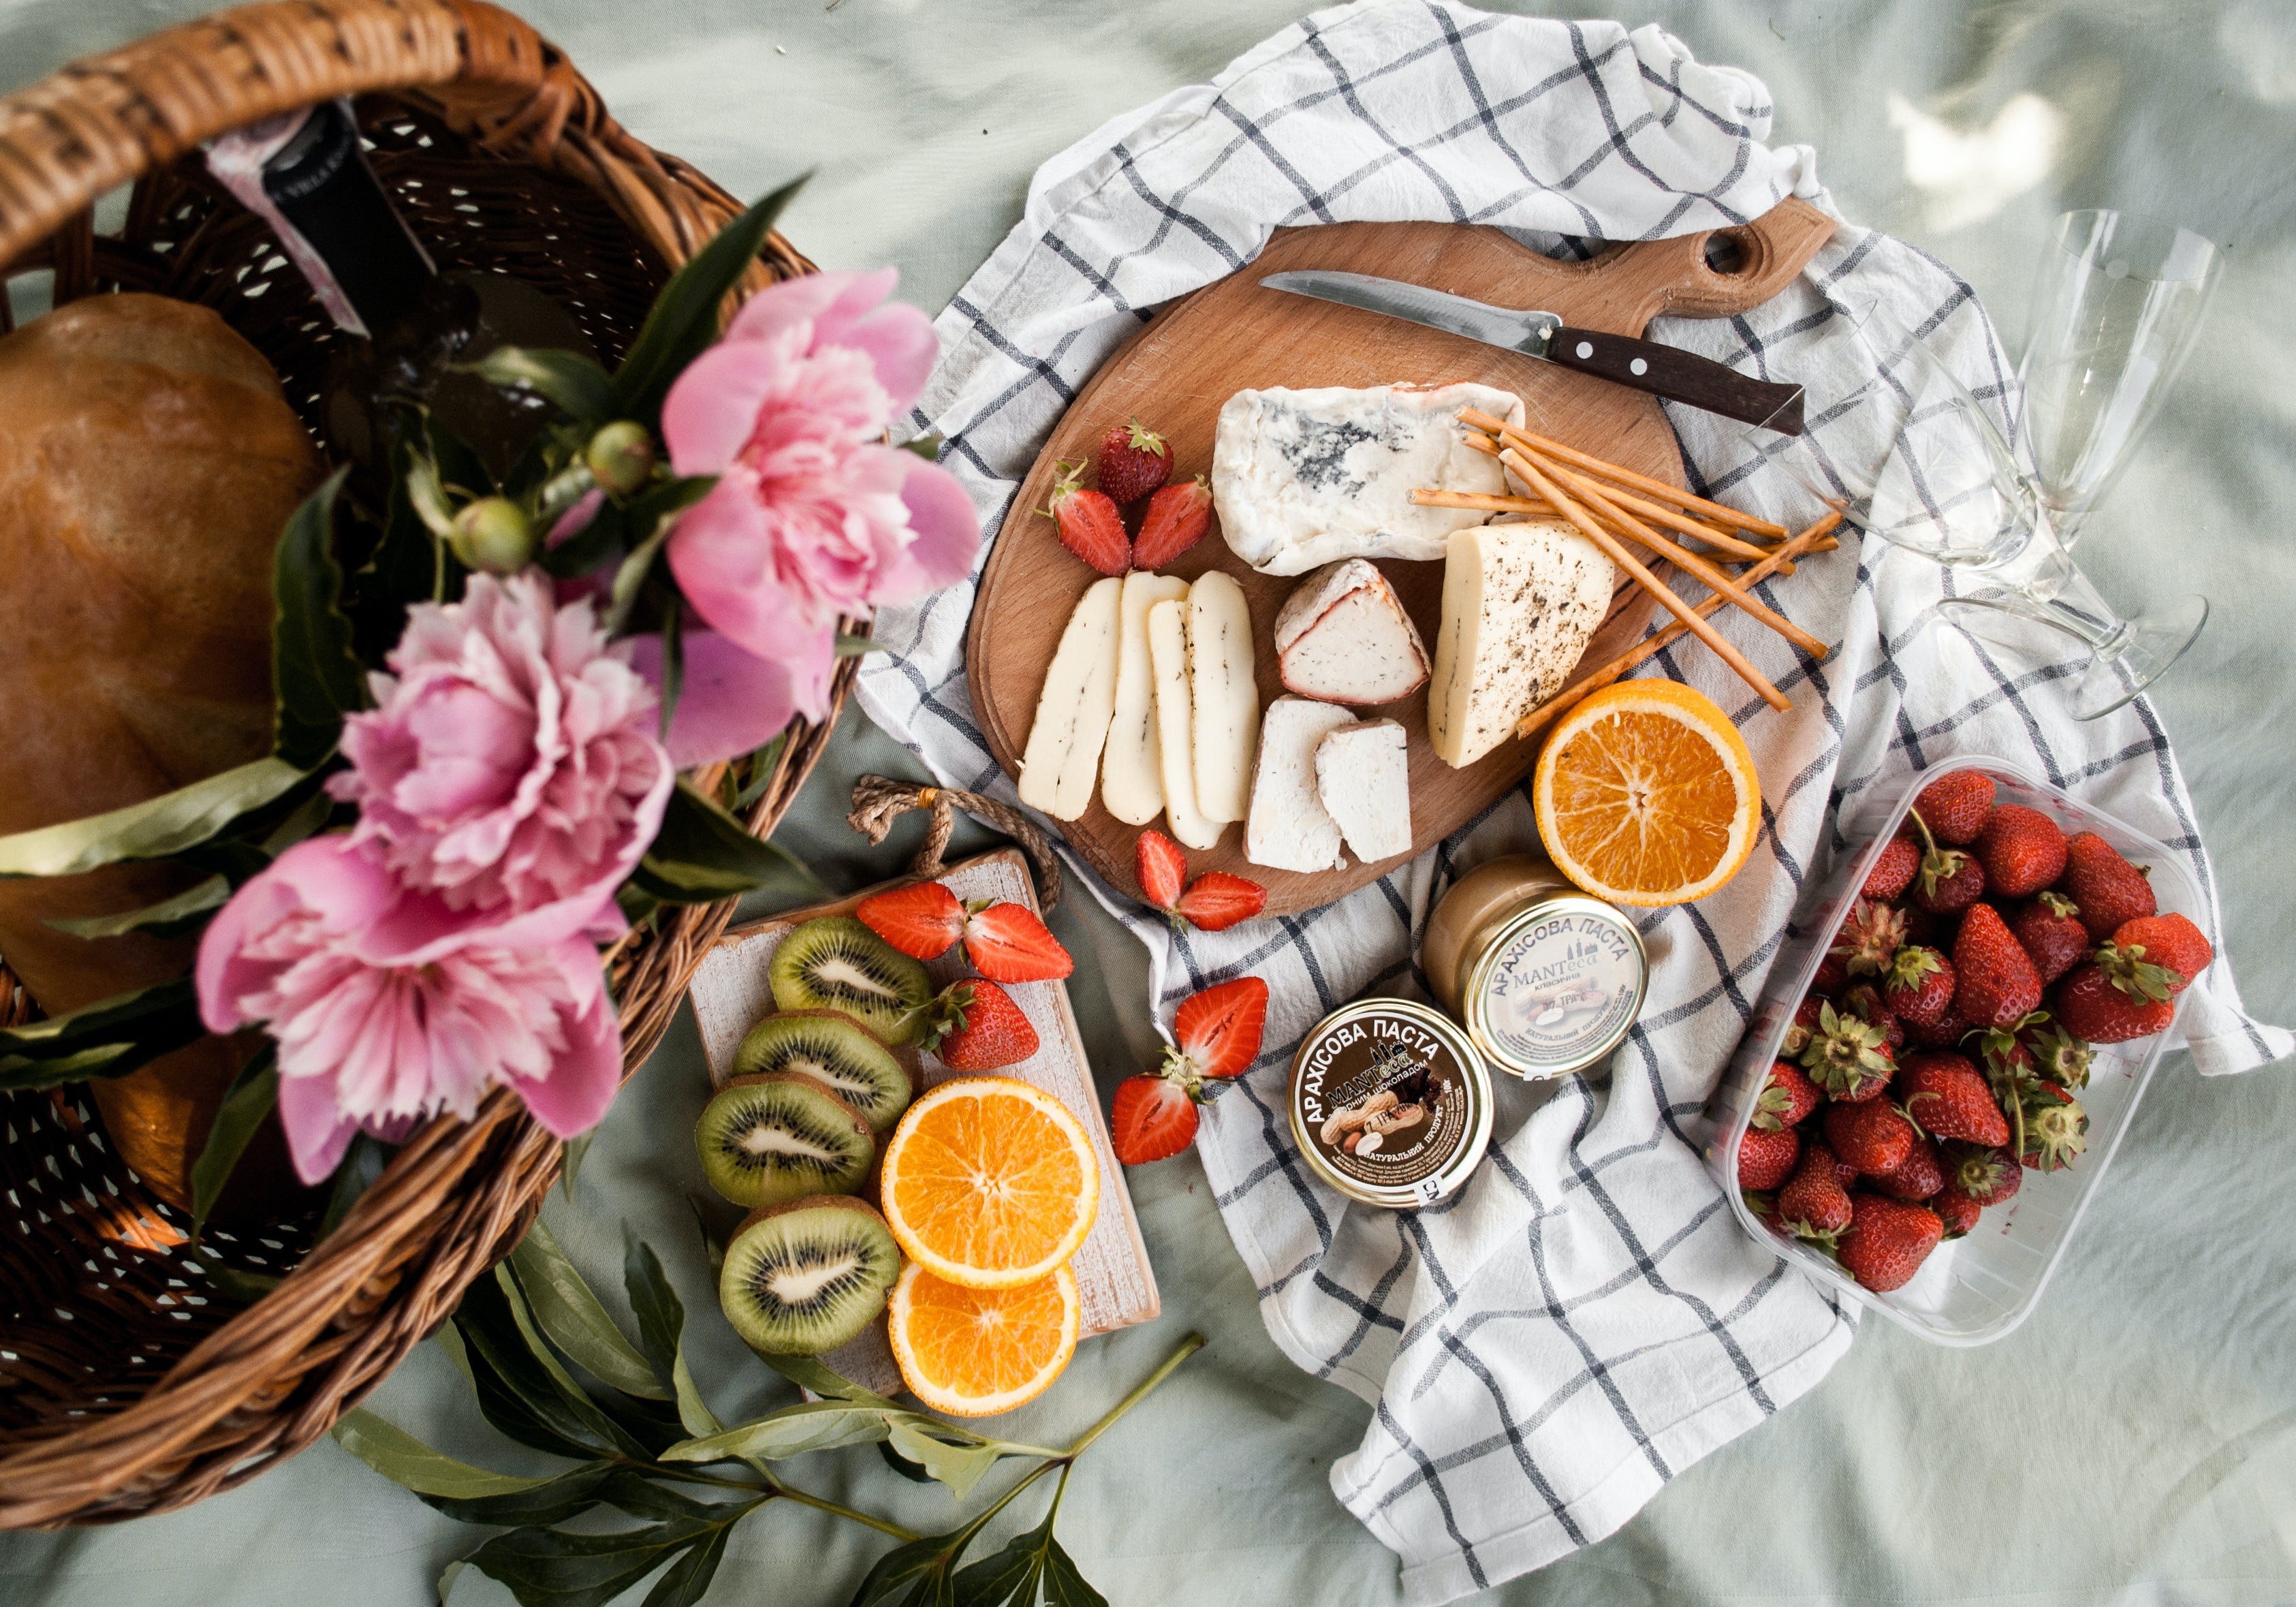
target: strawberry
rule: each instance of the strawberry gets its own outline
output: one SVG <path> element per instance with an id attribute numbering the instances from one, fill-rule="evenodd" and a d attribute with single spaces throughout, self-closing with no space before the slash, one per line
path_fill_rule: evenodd
<path id="1" fill-rule="evenodd" d="M 2171 996 L 2181 992 L 2214 960 L 2214 949 L 2206 936 L 2185 915 L 2172 914 L 2139 917 L 2123 923 L 2114 931 L 2110 945 L 2169 973 L 2169 991 Z"/>
<path id="2" fill-rule="evenodd" d="M 1882 1000 L 1895 1016 L 1907 1024 L 1908 1031 L 1915 1021 L 1932 1027 L 1944 1019 L 1952 1004 L 1956 979 L 1950 962 L 1937 949 L 1910 944 L 1899 949 L 1882 977 Z"/>
<path id="3" fill-rule="evenodd" d="M 984 900 L 969 904 L 964 941 L 968 959 L 982 977 L 1003 983 L 1059 980 L 1070 976 L 1074 969 L 1072 958 L 1036 913 L 1015 902 L 991 903 Z"/>
<path id="4" fill-rule="evenodd" d="M 1989 776 L 1973 770 L 1960 770 L 1926 785 L 1916 798 L 1913 812 L 1926 834 L 1950 845 L 1960 846 L 1973 842 L 1983 829 L 1993 808 L 1995 784 Z"/>
<path id="5" fill-rule="evenodd" d="M 1043 513 L 1055 521 L 1062 545 L 1103 576 L 1122 576 L 1131 568 L 1132 545 L 1115 502 L 1103 491 L 1081 488 L 1082 464 L 1059 463 L 1061 474 Z"/>
<path id="6" fill-rule="evenodd" d="M 1904 1021 L 1908 1040 L 1915 1045 L 1925 1047 L 1949 1047 L 1958 1043 L 1972 1029 L 1950 1005 L 1937 1022 L 1926 1026 L 1910 1019 Z"/>
<path id="7" fill-rule="evenodd" d="M 1961 1140 L 1988 1146 L 2005 1144 L 2010 1137 L 2009 1122 L 1985 1077 L 1964 1055 L 1929 1050 L 1910 1054 L 1902 1064 L 1894 1086 L 1906 1112 L 1921 1129 L 1934 1138 Z"/>
<path id="8" fill-rule="evenodd" d="M 1949 1183 L 1925 1203 L 1939 1217 L 1944 1227 L 1942 1238 L 1948 1241 L 1964 1236 L 1976 1226 L 1982 1209 L 1980 1202 L 1954 1185 Z"/>
<path id="9" fill-rule="evenodd" d="M 2040 1004 L 2042 989 L 2038 971 L 1992 905 L 1978 905 L 1969 911 L 1956 939 L 1953 960 L 1957 980 L 1954 1004 L 1958 1013 L 1977 1027 L 2005 1027 L 2023 1018 Z"/>
<path id="10" fill-rule="evenodd" d="M 1903 941 L 1904 918 L 1894 907 L 1862 899 L 1857 902 L 1837 934 L 1830 954 L 1841 960 L 1849 976 L 1879 976 L 1884 972 Z"/>
<path id="11" fill-rule="evenodd" d="M 1158 569 L 1172 562 L 1193 546 L 1207 532 L 1214 505 L 1207 481 L 1201 474 L 1189 482 L 1164 487 L 1150 497 L 1133 550 L 1133 563 L 1140 569 Z"/>
<path id="12" fill-rule="evenodd" d="M 2046 814 L 2021 804 L 1997 805 L 1972 847 L 1983 867 L 1988 887 L 1997 897 L 2017 898 L 2034 893 L 2055 881 L 2066 866 L 2066 837 L 2061 827 Z"/>
<path id="13" fill-rule="evenodd" d="M 1846 990 L 1840 1000 L 1840 1008 L 1883 1030 L 1885 1045 L 1893 1057 L 1905 1043 L 1905 1029 L 1883 1001 L 1881 990 L 1871 982 L 1858 984 Z"/>
<path id="14" fill-rule="evenodd" d="M 1830 950 L 1821 957 L 1809 988 L 1813 993 L 1829 996 L 1838 993 L 1847 983 L 1849 979 L 1846 964 L 1839 955 Z"/>
<path id="15" fill-rule="evenodd" d="M 1977 903 L 1987 890 L 1982 868 L 1978 861 L 1956 850 L 1934 850 L 1924 857 L 1923 868 L 1912 891 L 1915 903 L 1931 915 L 1948 916 L 1961 914 Z"/>
<path id="16" fill-rule="evenodd" d="M 1267 889 L 1247 879 L 1225 873 L 1210 872 L 1198 878 L 1177 901 L 1176 914 L 1201 931 L 1220 931 L 1258 915 L 1267 904 Z"/>
<path id="17" fill-rule="evenodd" d="M 1200 1122 L 1196 1102 L 1177 1084 L 1162 1076 L 1144 1073 L 1129 1076 L 1119 1084 L 1114 1095 L 1110 1136 L 1116 1157 L 1123 1165 L 1138 1165 L 1166 1159 L 1189 1147 Z"/>
<path id="18" fill-rule="evenodd" d="M 1951 938 L 1958 923 L 1952 916 L 1933 912 L 1924 908 L 1916 901 L 1909 901 L 1899 907 L 1905 918 L 1905 942 L 1943 950 L 1949 949 Z"/>
<path id="19" fill-rule="evenodd" d="M 1764 1087 L 1757 1098 L 1751 1125 L 1769 1132 L 1796 1126 L 1813 1111 L 1822 1098 L 1819 1089 L 1801 1070 L 1784 1060 L 1775 1062 Z"/>
<path id="20" fill-rule="evenodd" d="M 937 1055 L 945 1066 L 958 1071 L 984 1071 L 1014 1064 L 1031 1057 L 1038 1049 L 1038 1036 L 1024 1013 L 997 984 L 982 979 L 955 982 L 924 1006 L 928 1024 L 920 1045 Z"/>
<path id="21" fill-rule="evenodd" d="M 2018 1143 L 2013 1146 L 2025 1164 L 2043 1171 L 2054 1171 L 2070 1164 L 2086 1149 L 2087 1115 L 2080 1103 L 2059 1085 L 2036 1081 L 2021 1091 Z"/>
<path id="22" fill-rule="evenodd" d="M 1911 883 L 1921 862 L 1921 849 L 1910 837 L 1901 834 L 1891 839 L 1877 858 L 1860 891 L 1865 899 L 1886 902 L 1898 898 Z"/>
<path id="23" fill-rule="evenodd" d="M 1857 1168 L 1837 1156 L 1833 1161 L 1837 1181 L 1845 1193 L 1856 1187 L 1860 1176 Z"/>
<path id="24" fill-rule="evenodd" d="M 1790 1059 L 1798 1057 L 1802 1054 L 1819 1025 L 1819 1013 L 1824 1001 L 1813 995 L 1801 999 L 1787 1029 L 1782 1045 L 1784 1054 Z"/>
<path id="25" fill-rule="evenodd" d="M 1874 1193 L 1861 1193 L 1851 1195 L 1852 1222 L 1841 1239 L 1837 1254 L 1841 1265 L 1866 1287 L 1878 1292 L 1892 1291 L 1908 1283 L 1943 1235 L 1942 1219 L 1926 1207 Z"/>
<path id="26" fill-rule="evenodd" d="M 1775 1188 L 1792 1175 L 1801 1146 L 1798 1133 L 1792 1128 L 1767 1131 L 1750 1127 L 1742 1138 L 1737 1155 L 1738 1182 L 1742 1189 L 1760 1191 Z"/>
<path id="27" fill-rule="evenodd" d="M 2032 1075 L 2073 1090 L 2086 1086 L 2095 1053 L 2089 1045 L 2065 1031 L 2062 1026 L 2041 1027 L 2036 1023 L 2019 1035 L 2019 1045 L 2028 1052 Z"/>
<path id="28" fill-rule="evenodd" d="M 2079 906 L 2070 899 L 2054 891 L 2042 891 L 2033 900 L 2019 905 L 2008 916 L 2011 931 L 2032 960 L 2045 987 L 2054 982 L 2087 955 L 2091 944 L 2087 929 L 2077 917 Z"/>
<path id="29" fill-rule="evenodd" d="M 1818 1027 L 1802 1053 L 1801 1063 L 1813 1080 L 1834 1100 L 1850 1103 L 1874 1099 L 1887 1086 L 1895 1064 L 1882 1029 L 1849 1013 L 1837 1012 L 1830 1003 L 1820 1003 Z"/>
<path id="30" fill-rule="evenodd" d="M 2103 944 L 2126 922 L 2157 913 L 2156 897 L 2143 871 L 2128 861 L 2103 839 L 2092 832 L 2081 832 L 2069 839 L 2067 863 L 2057 889 L 2078 904 L 2079 918 L 2095 943 Z"/>
<path id="31" fill-rule="evenodd" d="M 1909 1201 L 1928 1200 L 1944 1187 L 1945 1178 L 1938 1151 L 1929 1140 L 1917 1138 L 1905 1160 L 1889 1173 L 1875 1177 L 1875 1187 L 1894 1198 Z"/>
<path id="32" fill-rule="evenodd" d="M 1184 1001 L 1176 1013 L 1174 1030 L 1177 1045 L 1167 1050 L 1161 1073 L 1193 1090 L 1202 1078 L 1229 1078 L 1249 1070 L 1258 1056 L 1261 1046 L 1270 987 L 1262 978 L 1248 976 L 1202 989 Z"/>
<path id="33" fill-rule="evenodd" d="M 1960 1191 L 1986 1208 L 2005 1203 L 2017 1193 L 2024 1169 L 2015 1152 L 2008 1148 L 1956 1144 L 1947 1145 L 1943 1154 L 1948 1187 Z"/>
<path id="34" fill-rule="evenodd" d="M 855 914 L 872 931 L 898 951 L 917 959 L 931 960 L 943 955 L 963 936 L 966 920 L 964 906 L 947 887 L 938 881 L 928 881 L 872 896 L 857 905 Z"/>
<path id="35" fill-rule="evenodd" d="M 1100 490 L 1116 504 L 1131 504 L 1164 485 L 1172 467 L 1172 453 L 1166 439 L 1134 421 L 1111 428 L 1103 439 L 1097 460 L 1097 483 Z"/>
<path id="36" fill-rule="evenodd" d="M 1825 1140 L 1836 1157 L 1866 1176 L 1885 1176 L 1904 1163 L 1916 1141 L 1915 1130 L 1900 1111 L 1886 1102 L 1877 1100 L 1857 1103 L 1836 1103 L 1827 1106 L 1822 1119 Z"/>
<path id="37" fill-rule="evenodd" d="M 1776 1221 L 1783 1230 L 1802 1239 L 1831 1244 L 1833 1237 L 1850 1223 L 1849 1194 L 1837 1173 L 1838 1160 L 1823 1143 L 1814 1139 L 1804 1146 L 1800 1159 L 1775 1201 Z"/>
<path id="38" fill-rule="evenodd" d="M 1152 906 L 1168 914 L 1172 914 L 1184 890 L 1187 866 L 1184 850 L 1174 840 L 1152 827 L 1142 832 L 1136 845 L 1136 877 L 1144 898 Z"/>
<path id="39" fill-rule="evenodd" d="M 2074 968 L 2058 985 L 2053 998 L 2054 1014 L 2066 1031 L 2092 1044 L 2118 1043 L 2149 1037 L 2166 1029 L 2173 1020 L 2175 1008 L 2168 996 L 2165 983 L 2143 975 L 2161 968 L 2145 966 L 2109 944 L 2098 954 L 2112 956 L 2126 981 L 2118 981 L 2102 962 L 2087 962 Z"/>

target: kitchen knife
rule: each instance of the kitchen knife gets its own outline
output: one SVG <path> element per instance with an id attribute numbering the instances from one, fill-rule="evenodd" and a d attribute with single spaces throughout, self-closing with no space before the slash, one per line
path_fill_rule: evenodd
<path id="1" fill-rule="evenodd" d="M 1313 270 L 1270 274 L 1259 282 L 1267 288 L 1382 314 L 1511 351 L 1788 435 L 1799 435 L 1803 428 L 1801 387 L 1753 380 L 1711 360 L 1669 347 L 1615 333 L 1572 329 L 1554 313 L 1501 307 L 1398 281 L 1344 272 Z"/>

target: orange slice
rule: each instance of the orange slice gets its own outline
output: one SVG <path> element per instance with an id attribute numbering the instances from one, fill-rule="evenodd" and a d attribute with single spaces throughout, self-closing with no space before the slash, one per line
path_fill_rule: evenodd
<path id="1" fill-rule="evenodd" d="M 1056 1097 L 1012 1078 L 975 1077 L 944 1082 L 911 1104 L 884 1149 L 882 1176 L 882 1214 L 907 1258 L 944 1281 L 973 1289 L 1007 1289 L 1045 1279 L 1073 1255 L 1093 1224 L 1100 1191 L 1099 1165 L 1081 1124 Z"/>
<path id="2" fill-rule="evenodd" d="M 1760 826 L 1760 789 L 1751 751 L 1727 717 L 1710 699 L 1680 684 L 1664 680 L 1636 680 L 1612 685 L 1589 695 L 1559 719 L 1540 753 L 1534 777 L 1533 801 L 1540 836 L 1555 867 L 1583 890 L 1618 904 L 1645 906 L 1686 903 L 1715 891 L 1735 875 L 1751 852 Z"/>
<path id="3" fill-rule="evenodd" d="M 889 1334 L 894 1356 L 908 1389 L 928 1406 L 946 1414 L 977 1417 L 1011 1410 L 1038 1396 L 1059 1376 L 1075 1352 L 1079 1332 L 1080 1300 L 1076 1278 L 1064 1265 L 1036 1282 L 1002 1290 L 972 1289 L 948 1283 L 913 1261 L 903 1271 L 888 1302 Z"/>

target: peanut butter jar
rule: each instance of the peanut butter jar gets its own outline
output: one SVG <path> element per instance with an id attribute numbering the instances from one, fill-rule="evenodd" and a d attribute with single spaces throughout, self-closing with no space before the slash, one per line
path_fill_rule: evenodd
<path id="1" fill-rule="evenodd" d="M 1544 857 L 1521 854 L 1488 861 L 1459 880 L 1438 903 L 1428 922 L 1420 955 L 1429 986 L 1489 1064 L 1528 1080 L 1546 1080 L 1589 1070 L 1603 1063 L 1631 1029 L 1644 1001 L 1648 963 L 1639 931 L 1617 907 L 1577 890 Z"/>
<path id="2" fill-rule="evenodd" d="M 1459 1026 L 1439 1012 L 1413 1001 L 1372 998 L 1351 1003 L 1329 1015 L 1302 1040 L 1293 1060 L 1289 1104 L 1291 1127 L 1300 1151 L 1319 1178 L 1349 1198 L 1385 1209 L 1407 1209 L 1433 1203 L 1463 1185 L 1486 1152 L 1493 1125 L 1492 1083 L 1481 1056 Z"/>

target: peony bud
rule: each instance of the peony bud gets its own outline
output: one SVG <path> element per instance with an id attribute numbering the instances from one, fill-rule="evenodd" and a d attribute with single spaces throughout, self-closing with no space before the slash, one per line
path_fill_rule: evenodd
<path id="1" fill-rule="evenodd" d="M 626 420 L 607 424 L 595 433 L 586 449 L 586 461 L 598 485 L 617 497 L 630 495 L 644 486 L 652 474 L 658 457 L 652 439 L 643 424 Z"/>
<path id="2" fill-rule="evenodd" d="M 472 502 L 455 514 L 448 541 L 458 560 L 470 568 L 498 574 L 511 574 L 527 566 L 533 557 L 534 543 L 531 522 L 520 505 L 503 496 L 489 496 Z"/>

